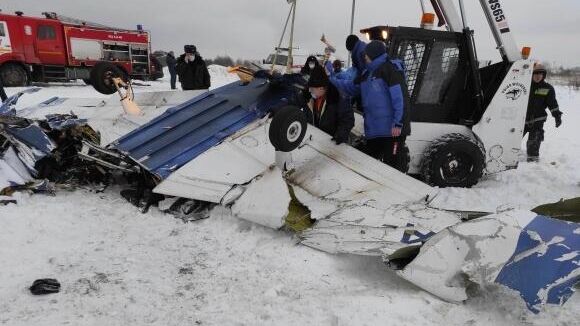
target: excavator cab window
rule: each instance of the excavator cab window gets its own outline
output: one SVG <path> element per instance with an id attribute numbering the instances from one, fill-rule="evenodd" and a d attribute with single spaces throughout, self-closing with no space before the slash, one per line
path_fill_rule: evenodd
<path id="1" fill-rule="evenodd" d="M 465 52 L 464 37 L 461 33 L 406 27 L 394 27 L 388 29 L 389 39 L 386 44 L 390 44 L 389 53 L 391 57 L 404 60 L 407 83 L 411 102 L 411 117 L 413 122 L 447 123 L 458 123 L 461 119 L 456 111 L 457 103 L 460 98 L 465 97 L 471 98 L 466 82 L 469 77 L 467 70 L 469 66 Z"/>
<path id="2" fill-rule="evenodd" d="M 472 115 L 474 93 L 471 80 L 470 66 L 477 63 L 470 63 L 467 48 L 468 39 L 463 33 L 407 27 L 374 26 L 360 31 L 371 40 L 380 40 L 386 43 L 390 57 L 403 60 L 405 68 L 405 73 L 411 106 L 411 119 L 415 122 L 444 123 L 461 123 L 468 117 Z"/>
<path id="3" fill-rule="evenodd" d="M 405 75 L 407 79 L 407 85 L 409 94 L 412 95 L 413 94 L 425 53 L 426 47 L 426 43 L 422 41 L 409 40 L 405 40 L 400 43 L 397 49 L 396 57 L 400 58 L 404 62 L 405 70 Z"/>
<path id="4" fill-rule="evenodd" d="M 429 59 L 423 77 L 423 82 L 416 98 L 416 103 L 423 104 L 433 104 L 435 105 L 443 103 L 451 82 L 457 70 L 459 61 L 459 49 L 457 43 L 448 41 L 443 41 L 439 42 L 435 42 L 431 50 Z"/>

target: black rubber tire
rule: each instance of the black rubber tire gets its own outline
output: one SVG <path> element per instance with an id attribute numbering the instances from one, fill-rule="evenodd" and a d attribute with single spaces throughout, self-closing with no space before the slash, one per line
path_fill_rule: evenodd
<path id="1" fill-rule="evenodd" d="M 92 85 L 91 79 L 82 79 L 85 84 L 90 86 L 91 85 Z"/>
<path id="2" fill-rule="evenodd" d="M 485 150 L 481 143 L 467 136 L 456 133 L 452 133 L 444 136 L 432 142 L 425 152 L 423 161 L 421 165 L 421 173 L 425 182 L 431 185 L 441 187 L 464 187 L 468 188 L 478 183 L 483 173 L 485 166 Z"/>
<path id="3" fill-rule="evenodd" d="M 285 106 L 275 111 L 269 129 L 269 139 L 271 143 L 277 151 L 290 152 L 297 148 L 301 143 L 306 133 L 307 125 L 306 117 L 300 109 L 294 106 Z"/>
<path id="4" fill-rule="evenodd" d="M 114 93 L 118 90 L 113 83 L 112 78 L 119 77 L 126 81 L 126 75 L 119 67 L 112 63 L 108 62 L 102 61 L 93 66 L 90 73 L 90 82 L 93 87 L 100 93 L 109 95 Z"/>
<path id="5" fill-rule="evenodd" d="M 0 67 L 0 73 L 3 83 L 4 87 L 20 87 L 27 86 L 29 82 L 29 78 L 25 68 L 21 65 L 14 63 L 6 63 Z"/>

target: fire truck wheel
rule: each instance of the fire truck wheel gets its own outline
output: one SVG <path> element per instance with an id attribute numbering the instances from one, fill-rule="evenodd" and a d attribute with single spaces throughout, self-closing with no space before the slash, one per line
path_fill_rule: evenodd
<path id="1" fill-rule="evenodd" d="M 269 139 L 274 148 L 278 151 L 286 152 L 290 152 L 297 148 L 301 143 L 306 133 L 307 125 L 306 117 L 304 115 L 296 106 L 285 106 L 275 112 L 269 128 Z"/>
<path id="2" fill-rule="evenodd" d="M 453 133 L 444 136 L 432 142 L 425 152 L 422 164 L 422 173 L 424 181 L 431 185 L 441 187 L 464 187 L 468 188 L 478 183 L 483 173 L 485 166 L 485 150 L 481 143 L 467 136 L 457 133 Z"/>
<path id="3" fill-rule="evenodd" d="M 13 63 L 6 63 L 0 68 L 0 72 L 2 79 L 4 87 L 19 87 L 28 85 L 29 80 L 28 75 L 25 69 L 21 65 Z"/>
<path id="4" fill-rule="evenodd" d="M 124 72 L 118 67 L 116 65 L 109 62 L 99 62 L 91 69 L 90 76 L 90 84 L 99 92 L 103 94 L 114 94 L 117 90 L 112 78 L 119 78 L 126 79 Z"/>

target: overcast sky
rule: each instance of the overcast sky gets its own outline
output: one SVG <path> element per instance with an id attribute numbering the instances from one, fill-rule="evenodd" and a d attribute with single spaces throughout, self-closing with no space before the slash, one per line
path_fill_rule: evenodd
<path id="1" fill-rule="evenodd" d="M 134 29 L 137 24 L 141 24 L 152 33 L 152 46 L 154 50 L 173 50 L 181 54 L 183 44 L 195 44 L 203 56 L 208 57 L 227 54 L 235 58 L 261 59 L 267 56 L 278 42 L 289 8 L 286 0 L 121 0 L 0 0 L 0 9 L 5 12 L 23 11 L 27 15 L 39 16 L 43 11 L 54 11 L 61 14 L 113 26 Z M 568 66 L 580 66 L 580 0 L 504 0 L 502 3 L 519 47 L 526 45 L 533 47 L 532 57 L 543 61 L 554 62 Z M 349 33 L 351 0 L 298 0 L 295 37 L 296 44 L 310 52 L 321 52 L 324 45 L 318 40 L 323 33 L 340 50 L 338 56 L 345 60 L 344 39 Z M 420 19 L 420 9 L 419 0 L 357 0 L 357 9 L 355 21 L 355 30 L 375 25 L 406 26 L 418 26 Z M 465 0 L 469 25 L 475 30 L 479 55 L 483 59 L 495 59 L 499 58 L 478 0 Z"/>

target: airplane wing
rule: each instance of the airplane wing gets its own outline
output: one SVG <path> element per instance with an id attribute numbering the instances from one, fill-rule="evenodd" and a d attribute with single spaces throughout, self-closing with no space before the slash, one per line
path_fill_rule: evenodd
<path id="1" fill-rule="evenodd" d="M 428 201 L 438 193 L 435 189 L 376 160 L 348 145 L 335 145 L 330 136 L 310 125 L 302 145 L 291 153 L 289 171 L 284 172 L 277 168 L 275 151 L 268 138 L 270 119 L 265 118 L 254 122 L 203 153 L 172 173 L 155 188 L 154 192 L 166 195 L 189 198 L 227 205 L 232 204 L 234 214 L 245 219 L 274 228 L 282 227 L 291 201 L 296 200 L 309 209 L 311 218 L 318 221 L 313 227 L 300 234 L 303 244 L 330 252 L 355 253 L 373 255 L 381 255 L 411 245 L 419 245 L 429 236 L 459 222 L 460 218 L 457 214 L 428 207 Z M 272 202 L 276 202 L 277 209 L 272 209 Z M 292 188 L 292 195 L 284 188 Z"/>

